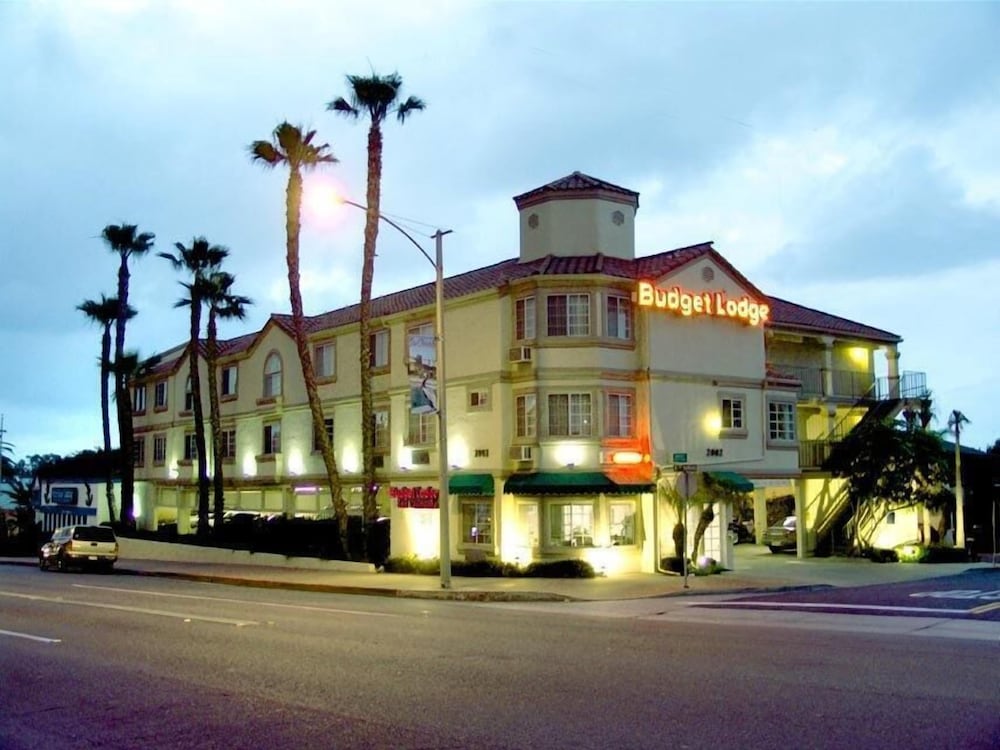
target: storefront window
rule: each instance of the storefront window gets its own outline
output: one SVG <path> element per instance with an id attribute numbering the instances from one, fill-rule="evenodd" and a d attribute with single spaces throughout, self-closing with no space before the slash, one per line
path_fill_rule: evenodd
<path id="1" fill-rule="evenodd" d="M 493 507 L 492 501 L 476 500 L 461 500 L 462 542 L 466 544 L 481 545 L 492 545 L 494 540 L 492 531 Z"/>
<path id="2" fill-rule="evenodd" d="M 611 544 L 615 546 L 636 545 L 636 507 L 634 501 L 614 501 L 609 504 L 609 527 Z"/>
<path id="3" fill-rule="evenodd" d="M 548 518 L 548 546 L 559 547 L 594 547 L 594 508 L 593 503 L 582 502 L 580 503 L 553 503 L 549 505 Z"/>
<path id="4" fill-rule="evenodd" d="M 517 518 L 519 535 L 527 547 L 536 548 L 539 546 L 539 523 L 538 502 L 520 502 L 517 507 Z"/>

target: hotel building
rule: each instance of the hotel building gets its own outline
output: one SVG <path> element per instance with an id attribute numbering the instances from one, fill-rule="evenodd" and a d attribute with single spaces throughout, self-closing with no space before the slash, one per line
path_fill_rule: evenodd
<path id="1" fill-rule="evenodd" d="M 578 172 L 514 198 L 520 225 L 520 253 L 514 258 L 444 279 L 449 487 L 439 487 L 436 414 L 411 411 L 411 373 L 435 327 L 433 282 L 374 299 L 371 366 L 374 371 L 376 472 L 380 513 L 391 519 L 391 555 L 438 555 L 440 503 L 449 503 L 451 559 L 493 557 L 520 562 L 571 557 L 585 558 L 602 571 L 655 571 L 674 549 L 671 533 L 679 511 L 671 498 L 688 495 L 710 475 L 723 485 L 746 493 L 759 535 L 767 524 L 768 504 L 782 496 L 798 517 L 799 555 L 825 550 L 850 517 L 837 480 L 821 469 L 831 445 L 862 419 L 891 415 L 924 389 L 922 375 L 899 371 L 898 335 L 766 295 L 708 243 L 637 257 L 634 232 L 639 194 Z M 331 504 L 287 315 L 273 314 L 261 330 L 221 343 L 219 365 L 227 509 L 296 515 L 322 514 Z M 185 533 L 197 508 L 196 467 L 187 346 L 178 346 L 135 386 L 136 508 L 140 527 L 173 521 Z M 356 305 L 306 319 L 316 374 L 349 509 L 360 513 L 361 438 L 358 309 Z M 732 548 L 724 533 L 733 508 L 719 503 L 700 550 L 732 568 Z M 689 535 L 697 523 L 698 508 L 687 508 Z"/>

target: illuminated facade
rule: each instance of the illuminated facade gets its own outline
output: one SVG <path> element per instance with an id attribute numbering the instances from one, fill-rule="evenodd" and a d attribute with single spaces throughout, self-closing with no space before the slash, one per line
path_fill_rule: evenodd
<path id="1" fill-rule="evenodd" d="M 670 488 L 690 489 L 707 471 L 751 494 L 758 531 L 765 527 L 769 498 L 791 496 L 800 519 L 800 553 L 819 546 L 843 516 L 836 483 L 819 469 L 831 442 L 871 411 L 897 408 L 910 375 L 898 371 L 899 336 L 764 295 L 708 243 L 636 258 L 633 239 L 638 193 L 577 173 L 514 198 L 520 215 L 520 256 L 446 279 L 448 461 L 452 472 L 447 493 L 437 486 L 436 416 L 410 412 L 409 345 L 433 332 L 434 288 L 430 283 L 373 300 L 372 357 L 375 400 L 375 444 L 380 510 L 391 519 L 391 555 L 437 555 L 439 502 L 450 503 L 452 557 L 496 557 L 519 562 L 566 557 L 587 558 L 599 571 L 654 571 L 673 548 L 671 533 L 677 512 L 668 500 Z M 226 508 L 267 513 L 318 514 L 330 505 L 287 315 L 273 315 L 261 330 L 223 343 L 219 365 L 226 481 Z M 196 508 L 196 464 L 185 346 L 165 353 L 158 368 L 136 386 L 137 502 L 143 526 L 174 520 L 184 533 Z M 360 494 L 349 491 L 361 468 L 358 312 L 355 305 L 308 319 L 320 390 L 351 512 L 360 512 Z M 722 506 L 705 536 L 705 553 L 731 566 L 731 550 L 723 532 L 732 511 Z"/>

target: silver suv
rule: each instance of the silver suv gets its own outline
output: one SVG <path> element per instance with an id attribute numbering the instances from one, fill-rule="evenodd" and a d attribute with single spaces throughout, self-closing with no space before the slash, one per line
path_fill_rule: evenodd
<path id="1" fill-rule="evenodd" d="M 105 526 L 78 525 L 58 528 L 53 533 L 51 540 L 42 546 L 39 552 L 39 568 L 44 571 L 54 565 L 59 571 L 66 571 L 71 565 L 95 567 L 103 571 L 110 571 L 117 560 L 119 547 L 113 528 Z"/>

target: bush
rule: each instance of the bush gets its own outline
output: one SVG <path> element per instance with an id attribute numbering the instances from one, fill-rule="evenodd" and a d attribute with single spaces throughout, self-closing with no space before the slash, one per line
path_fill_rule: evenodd
<path id="1" fill-rule="evenodd" d="M 661 558 L 660 565 L 660 569 L 679 574 L 683 574 L 684 571 L 683 558 L 676 556 L 669 557 Z"/>
<path id="2" fill-rule="evenodd" d="M 927 555 L 927 547 L 913 543 L 909 544 L 898 545 L 894 549 L 899 561 L 905 563 L 918 563 L 923 562 Z"/>
<path id="3" fill-rule="evenodd" d="M 526 577 L 559 578 L 594 578 L 596 574 L 592 566 L 586 561 L 575 559 L 565 559 L 542 562 L 534 562 L 528 565 L 522 574 Z"/>
<path id="4" fill-rule="evenodd" d="M 887 549 L 873 548 L 868 552 L 868 556 L 871 561 L 877 563 L 899 562 L 899 555 L 895 549 Z"/>

